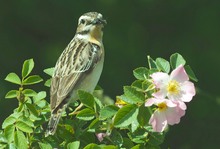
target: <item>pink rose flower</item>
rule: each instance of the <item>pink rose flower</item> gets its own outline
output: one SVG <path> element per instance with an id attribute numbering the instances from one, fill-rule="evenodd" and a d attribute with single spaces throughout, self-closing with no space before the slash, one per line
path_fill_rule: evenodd
<path id="1" fill-rule="evenodd" d="M 154 97 L 159 98 L 163 98 L 167 97 L 171 100 L 176 101 L 190 102 L 195 94 L 195 88 L 193 83 L 189 81 L 189 78 L 183 66 L 184 65 L 181 65 L 179 66 L 170 73 L 172 74 L 168 75 L 167 73 L 159 72 L 153 73 L 151 76 L 155 85 L 158 90 L 157 92 L 153 94 Z"/>
<path id="2" fill-rule="evenodd" d="M 104 137 L 108 136 L 107 135 L 106 133 L 97 133 L 96 135 L 97 139 L 101 142 L 103 141 Z"/>
<path id="3" fill-rule="evenodd" d="M 148 107 L 154 105 L 156 105 L 157 108 L 151 116 L 150 121 L 149 119 L 149 124 L 151 124 L 154 131 L 159 132 L 163 132 L 164 130 L 168 125 L 168 124 L 171 125 L 177 124 L 180 122 L 180 118 L 185 115 L 186 106 L 184 102 L 178 101 L 174 101 L 166 99 L 163 99 L 151 98 L 146 101 L 145 106 Z"/>

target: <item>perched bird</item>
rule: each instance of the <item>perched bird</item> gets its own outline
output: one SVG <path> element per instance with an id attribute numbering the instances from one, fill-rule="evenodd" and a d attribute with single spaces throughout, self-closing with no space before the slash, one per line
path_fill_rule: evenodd
<path id="1" fill-rule="evenodd" d="M 96 86 L 100 77 L 103 68 L 104 58 L 104 48 L 102 40 L 103 34 L 103 28 L 106 23 L 106 20 L 104 20 L 102 14 L 95 12 L 89 12 L 84 14 L 79 18 L 78 22 L 78 26 L 74 37 L 62 53 L 56 63 L 54 73 L 52 77 L 51 83 L 50 94 L 50 100 L 51 116 L 45 136 L 52 135 L 56 132 L 56 129 L 63 110 L 65 110 L 69 103 L 78 99 L 77 90 L 81 89 L 85 91 L 92 92 Z"/>

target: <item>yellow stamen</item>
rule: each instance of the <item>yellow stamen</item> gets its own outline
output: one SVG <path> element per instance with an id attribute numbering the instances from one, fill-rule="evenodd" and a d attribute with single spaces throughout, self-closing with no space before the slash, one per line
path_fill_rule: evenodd
<path id="1" fill-rule="evenodd" d="M 163 102 L 157 105 L 159 111 L 163 111 L 167 109 L 167 106 L 165 102 Z"/>
<path id="2" fill-rule="evenodd" d="M 179 95 L 179 89 L 180 87 L 178 82 L 174 80 L 172 80 L 168 83 L 167 88 L 168 93 L 177 95 L 178 93 Z"/>

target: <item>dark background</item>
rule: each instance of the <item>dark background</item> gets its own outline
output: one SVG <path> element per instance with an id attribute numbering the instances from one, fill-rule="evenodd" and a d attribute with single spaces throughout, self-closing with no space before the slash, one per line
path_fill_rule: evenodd
<path id="1" fill-rule="evenodd" d="M 0 3 L 0 124 L 8 116 L 17 105 L 16 99 L 4 99 L 6 92 L 12 89 L 17 89 L 17 87 L 3 80 L 9 72 L 15 72 L 20 74 L 23 61 L 33 57 L 36 65 L 33 74 L 39 74 L 44 78 L 48 77 L 42 72 L 46 68 L 54 66 L 57 59 L 65 47 L 75 34 L 76 27 L 79 16 L 88 11 L 96 11 L 102 13 L 109 23 L 104 30 L 104 42 L 106 53 L 104 69 L 99 83 L 104 89 L 106 94 L 113 98 L 117 95 L 122 94 L 122 85 L 129 85 L 134 79 L 131 71 L 137 67 L 147 65 L 147 54 L 154 58 L 161 57 L 168 59 L 171 54 L 178 52 L 183 55 L 187 62 L 193 69 L 197 75 L 199 82 L 195 84 L 199 89 L 195 98 L 188 105 L 186 116 L 183 117 L 180 124 L 171 126 L 162 148 L 181 149 L 192 149 L 196 148 L 205 149 L 218 148 L 220 145 L 219 131 L 220 133 L 220 100 L 219 96 L 220 72 L 219 68 L 220 54 L 220 1 L 216 0 L 171 0 L 167 1 L 159 0 L 139 0 L 135 1 L 123 0 L 95 0 L 91 1 L 87 0 L 68 0 L 64 1 L 52 0 L 45 1 L 41 0 L 35 0 L 29 1 L 25 0 L 15 1 L 10 1 L 2 0 Z M 42 85 L 35 85 L 36 90 L 50 90 Z"/>

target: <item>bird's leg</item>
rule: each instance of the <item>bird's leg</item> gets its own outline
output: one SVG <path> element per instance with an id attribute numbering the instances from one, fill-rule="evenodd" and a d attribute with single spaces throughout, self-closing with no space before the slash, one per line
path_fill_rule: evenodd
<path id="1" fill-rule="evenodd" d="M 78 111 L 83 107 L 83 103 L 79 103 L 81 104 L 77 107 L 76 108 L 72 113 L 69 113 L 69 115 L 74 115 L 78 114 Z"/>

